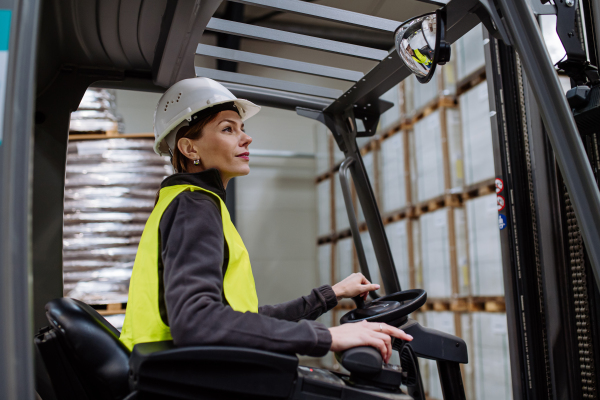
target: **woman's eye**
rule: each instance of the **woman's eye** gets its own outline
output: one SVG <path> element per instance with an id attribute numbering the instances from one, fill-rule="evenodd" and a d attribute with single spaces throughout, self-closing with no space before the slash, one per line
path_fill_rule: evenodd
<path id="1" fill-rule="evenodd" d="M 230 132 L 232 132 L 232 128 L 231 127 L 227 127 L 223 129 L 223 131 Z"/>

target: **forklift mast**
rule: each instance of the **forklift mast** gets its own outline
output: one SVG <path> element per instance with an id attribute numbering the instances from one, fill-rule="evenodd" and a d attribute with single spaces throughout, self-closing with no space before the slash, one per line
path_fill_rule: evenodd
<path id="1" fill-rule="evenodd" d="M 236 95 L 261 104 L 291 110 L 327 125 L 345 158 L 340 175 L 346 188 L 352 180 L 367 224 L 386 294 L 402 290 L 382 221 L 355 138 L 374 135 L 380 115 L 392 105 L 379 97 L 411 74 L 394 49 L 390 52 L 212 17 L 222 1 L 93 2 L 93 7 L 75 2 L 66 3 L 35 0 L 0 0 L 0 8 L 11 12 L 6 80 L 0 83 L 6 91 L 0 135 L 0 395 L 4 399 L 30 399 L 34 397 L 34 363 L 32 333 L 44 324 L 44 303 L 62 295 L 62 227 L 65 168 L 69 118 L 89 86 L 161 92 L 180 79 L 203 75 L 221 82 Z M 599 93 L 597 74 L 600 6 L 592 0 L 562 0 L 550 4 L 545 0 L 417 0 L 444 10 L 447 43 L 453 43 L 482 21 L 488 31 L 485 49 L 497 179 L 501 179 L 506 206 L 499 212 L 508 223 L 501 237 L 514 399 L 550 399 L 597 398 L 598 373 L 595 364 L 600 346 L 600 291 L 600 153 L 596 131 L 582 131 L 579 115 L 596 119 L 600 100 L 582 93 Z M 367 73 L 251 53 L 229 48 L 197 44 L 204 31 L 286 44 L 376 61 L 377 65 Z M 403 22 L 369 16 L 297 0 L 233 0 L 231 1 L 382 31 L 392 36 Z M 193 67 L 195 54 L 331 78 L 353 83 L 345 92 L 329 88 L 212 69 Z M 559 65 L 572 77 L 575 88 L 569 105 L 542 39 L 536 18 L 544 14 L 557 14 L 559 35 L 571 57 Z M 369 276 L 362 244 L 355 221 L 350 220 L 362 273 Z M 449 389 L 457 375 L 453 369 L 439 369 Z M 350 217 L 354 214 L 350 197 L 345 196 Z"/>

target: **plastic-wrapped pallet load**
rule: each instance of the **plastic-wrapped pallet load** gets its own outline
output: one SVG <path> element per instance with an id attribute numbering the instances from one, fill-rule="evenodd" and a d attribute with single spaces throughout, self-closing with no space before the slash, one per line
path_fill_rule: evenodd
<path id="1" fill-rule="evenodd" d="M 318 233 L 318 237 L 330 234 L 333 230 L 331 224 L 331 186 L 332 182 L 331 179 L 325 179 L 317 184 L 317 195 Z"/>
<path id="2" fill-rule="evenodd" d="M 493 148 L 489 107 L 487 82 L 482 82 L 459 97 L 463 135 L 464 163 L 465 185 L 469 186 L 495 177 Z"/>
<path id="3" fill-rule="evenodd" d="M 122 131 L 119 126 L 120 119 L 117 115 L 116 110 L 115 97 L 111 90 L 89 88 L 85 93 L 77 110 L 72 113 L 69 130 L 72 132 L 116 132 Z"/>
<path id="4" fill-rule="evenodd" d="M 405 219 L 399 221 L 393 222 L 385 226 L 385 229 L 390 247 L 396 270 L 401 286 L 403 290 L 411 288 L 408 249 L 409 242 L 408 238 L 410 234 L 409 227 L 409 221 Z"/>
<path id="5" fill-rule="evenodd" d="M 404 132 L 400 132 L 384 140 L 381 144 L 381 148 L 379 153 L 380 159 L 381 197 L 380 208 L 383 213 L 391 212 L 406 207 L 408 201 L 406 191 L 406 175 L 404 147 Z"/>
<path id="6" fill-rule="evenodd" d="M 336 282 L 343 280 L 354 272 L 353 263 L 353 241 L 352 237 L 348 237 L 337 241 L 336 246 Z"/>
<path id="7" fill-rule="evenodd" d="M 441 124 L 440 115 L 438 110 L 417 122 L 414 126 L 414 149 L 416 162 L 417 194 L 417 198 L 419 202 L 428 200 L 443 195 L 445 191 L 443 154 Z"/>
<path id="8" fill-rule="evenodd" d="M 338 232 L 349 229 L 349 222 L 340 181 L 339 173 L 335 173 L 333 176 L 333 182 L 335 189 L 335 210 L 336 222 L 335 231 Z"/>
<path id="9" fill-rule="evenodd" d="M 414 148 L 416 164 L 416 170 L 417 198 L 419 202 L 426 201 L 442 195 L 446 192 L 444 156 L 444 143 L 442 131 L 444 124 L 448 138 L 449 153 L 453 161 L 451 166 L 449 188 L 450 192 L 460 191 L 462 184 L 462 168 L 460 148 L 456 149 L 456 143 L 460 143 L 460 137 L 459 122 L 456 109 L 440 108 L 414 124 Z"/>
<path id="10" fill-rule="evenodd" d="M 380 116 L 378 131 L 384 133 L 398 125 L 399 125 L 401 117 L 399 102 L 399 97 L 400 93 L 398 84 L 391 89 L 380 97 L 380 99 L 393 103 L 393 106 L 382 114 Z"/>
<path id="11" fill-rule="evenodd" d="M 498 225 L 498 218 L 496 194 L 492 194 L 466 201 L 465 205 L 467 213 L 469 250 L 469 257 L 471 284 L 471 293 L 475 296 L 504 296 L 504 291 L 501 252 L 500 235 Z"/>
<path id="12" fill-rule="evenodd" d="M 370 235 L 368 231 L 363 231 L 360 235 L 364 249 L 366 259 L 371 277 L 371 282 L 377 284 L 381 284 L 379 269 L 373 245 Z M 383 293 L 383 285 L 380 290 L 380 293 Z"/>
<path id="13" fill-rule="evenodd" d="M 484 50 L 482 25 L 480 23 L 457 41 L 455 47 L 454 57 L 456 61 L 457 79 L 459 82 L 478 70 L 484 67 L 485 63 L 485 55 Z"/>
<path id="14" fill-rule="evenodd" d="M 435 73 L 429 82 L 425 84 L 422 84 L 418 82 L 414 74 L 407 78 L 413 81 L 412 86 L 413 105 L 415 112 L 419 111 L 424 107 L 431 104 L 439 95 L 439 79 L 441 79 L 441 74 Z"/>
<path id="15" fill-rule="evenodd" d="M 453 208 L 456 261 L 458 277 L 458 295 L 465 296 L 469 294 L 470 286 L 470 279 L 468 261 L 468 252 L 467 229 L 465 210 L 464 208 Z"/>
<path id="16" fill-rule="evenodd" d="M 127 303 L 129 281 L 138 245 L 144 225 L 154 205 L 155 196 L 161 182 L 172 170 L 165 159 L 154 155 L 152 139 L 133 139 L 120 138 L 98 140 L 72 141 L 68 147 L 65 189 L 63 244 L 64 295 L 92 304 Z"/>
<path id="17" fill-rule="evenodd" d="M 474 312 L 472 316 L 472 337 L 473 345 L 470 353 L 474 371 L 475 385 L 475 399 L 502 400 L 512 399 L 512 394 L 506 314 L 500 313 Z"/>
<path id="18" fill-rule="evenodd" d="M 316 171 L 317 175 L 323 174 L 329 171 L 331 167 L 329 164 L 330 163 L 329 156 L 329 130 L 325 126 L 321 124 L 317 124 L 315 130 L 315 147 Z"/>
<path id="19" fill-rule="evenodd" d="M 453 296 L 451 268 L 453 263 L 460 264 L 458 258 L 466 252 L 466 244 L 464 238 L 464 223 L 462 223 L 464 210 L 458 207 L 443 208 L 430 213 L 423 214 L 420 219 L 420 240 L 423 287 L 428 293 L 429 298 L 447 298 Z M 459 295 L 468 295 L 468 281 L 459 272 L 457 289 Z M 456 259 L 452 259 L 452 247 L 450 235 L 451 230 L 454 236 L 454 249 Z"/>
<path id="20" fill-rule="evenodd" d="M 453 312 L 446 311 L 448 312 L 426 312 L 427 327 L 451 334 L 456 335 L 455 317 Z M 427 360 L 428 372 L 427 382 L 422 383 L 427 387 L 426 392 L 428 392 L 428 399 L 433 400 L 442 400 L 444 399 L 441 387 L 437 365 L 435 361 L 431 360 Z M 481 397 L 481 399 L 487 399 L 487 397 Z"/>
<path id="21" fill-rule="evenodd" d="M 421 248 L 423 287 L 431 298 L 446 298 L 452 296 L 450 253 L 448 222 L 448 209 L 444 208 L 433 212 L 424 214 L 420 217 L 421 228 Z"/>
<path id="22" fill-rule="evenodd" d="M 332 263 L 332 255 L 333 247 L 331 243 L 327 243 L 318 246 L 317 256 L 318 258 L 319 282 L 319 285 L 332 285 L 331 273 Z"/>

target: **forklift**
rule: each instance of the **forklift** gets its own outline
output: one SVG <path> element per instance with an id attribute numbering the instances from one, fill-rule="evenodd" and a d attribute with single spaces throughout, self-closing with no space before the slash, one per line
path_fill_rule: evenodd
<path id="1" fill-rule="evenodd" d="M 0 13 L 0 100 L 3 109 L 0 136 L 0 314 L 0 399 L 198 399 L 203 398 L 374 399 L 425 399 L 417 358 L 436 360 L 444 399 L 466 399 L 459 364 L 469 362 L 464 340 L 420 325 L 409 316 L 425 303 L 427 295 L 422 289 L 401 290 L 384 227 L 355 138 L 374 136 L 380 115 L 393 105 L 379 97 L 413 73 L 424 84 L 451 58 L 450 45 L 481 22 L 487 30 L 485 49 L 497 179 L 501 179 L 506 205 L 499 211 L 510 355 L 513 399 L 554 399 L 597 398 L 600 302 L 600 151 L 596 134 L 600 127 L 600 78 L 597 70 L 600 35 L 600 6 L 591 0 L 418 0 L 431 6 L 431 12 L 403 21 L 394 21 L 298 0 L 232 0 L 230 4 L 249 5 L 380 31 L 394 37 L 395 49 L 387 51 L 247 24 L 239 21 L 239 12 L 226 13 L 226 19 L 214 16 L 222 0 L 88 1 L 1 0 Z M 342 317 L 341 322 L 376 321 L 395 325 L 415 337 L 412 343 L 394 342 L 402 365 L 383 365 L 380 354 L 366 346 L 336 355 L 349 374 L 299 366 L 297 357 L 238 347 L 201 346 L 178 348 L 170 342 L 138 344 L 130 354 L 118 340 L 118 332 L 90 307 L 76 300 L 62 298 L 62 248 L 63 206 L 69 119 L 88 87 L 164 92 L 173 82 L 201 75 L 220 81 L 237 96 L 263 105 L 286 109 L 326 125 L 345 157 L 339 175 L 361 272 L 370 277 L 350 189 L 353 184 L 366 221 L 386 295 L 371 292 L 369 303 L 356 299 L 356 308 Z M 197 44 L 205 31 L 314 49 L 378 62 L 368 73 L 240 51 L 232 47 Z M 194 66 L 196 54 L 352 82 L 345 92 L 329 88 Z M 557 31 L 567 55 L 554 67 L 543 41 L 537 21 L 540 15 L 557 15 Z M 565 95 L 558 80 L 557 68 L 569 76 L 572 88 Z"/>

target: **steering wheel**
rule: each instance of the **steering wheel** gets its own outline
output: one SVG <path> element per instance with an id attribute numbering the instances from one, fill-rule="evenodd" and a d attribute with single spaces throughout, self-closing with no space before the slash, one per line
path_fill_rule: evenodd
<path id="1" fill-rule="evenodd" d="M 381 297 L 366 304 L 360 296 L 353 298 L 357 306 L 357 308 L 346 313 L 340 320 L 341 324 L 358 322 L 362 321 L 377 322 L 382 322 L 392 326 L 399 327 L 407 320 L 407 316 L 425 304 L 427 297 L 426 291 L 422 289 L 410 289 Z"/>

